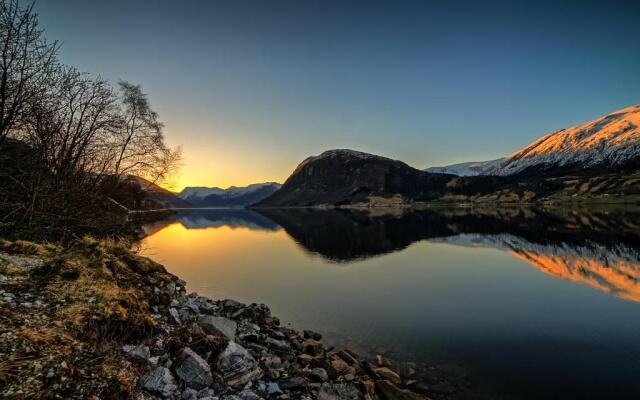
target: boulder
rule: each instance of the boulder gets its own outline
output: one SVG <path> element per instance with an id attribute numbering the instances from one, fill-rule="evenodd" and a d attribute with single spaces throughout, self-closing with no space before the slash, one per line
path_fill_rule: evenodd
<path id="1" fill-rule="evenodd" d="M 324 352 L 324 348 L 322 344 L 319 342 L 313 339 L 306 339 L 302 344 L 303 352 L 307 354 L 314 355 L 314 356 L 322 354 Z"/>
<path id="2" fill-rule="evenodd" d="M 326 370 L 322 368 L 312 368 L 308 373 L 309 377 L 315 381 L 318 382 L 325 382 L 329 380 L 328 374 Z"/>
<path id="3" fill-rule="evenodd" d="M 244 386 L 245 384 L 258 378 L 262 373 L 255 360 L 247 350 L 233 341 L 229 341 L 226 348 L 219 355 L 217 361 L 217 368 L 224 380 L 229 386 L 236 387 Z"/>
<path id="4" fill-rule="evenodd" d="M 306 339 L 312 339 L 317 341 L 321 340 L 322 336 L 321 334 L 314 331 L 308 330 L 304 330 L 303 333 L 303 337 Z"/>
<path id="5" fill-rule="evenodd" d="M 378 368 L 374 368 L 373 370 L 377 375 L 383 379 L 389 380 L 395 384 L 401 384 L 402 381 L 400 376 L 395 372 L 389 368 L 387 367 L 380 367 Z"/>
<path id="6" fill-rule="evenodd" d="M 191 349 L 186 346 L 182 351 L 179 358 L 178 366 L 176 369 L 176 374 L 190 387 L 201 389 L 206 387 L 213 383 L 213 378 L 210 367 L 207 362 Z"/>
<path id="7" fill-rule="evenodd" d="M 171 307 L 169 310 L 169 313 L 173 322 L 179 325 L 181 324 L 181 320 L 178 312 L 176 308 Z"/>
<path id="8" fill-rule="evenodd" d="M 140 380 L 140 385 L 144 391 L 156 394 L 166 398 L 171 396 L 176 391 L 177 387 L 175 379 L 168 368 L 158 367 L 143 376 Z"/>
<path id="9" fill-rule="evenodd" d="M 305 380 L 303 377 L 299 376 L 294 376 L 289 378 L 288 378 L 280 382 L 279 385 L 282 389 L 293 389 L 303 387 L 305 384 Z"/>
<path id="10" fill-rule="evenodd" d="M 206 333 L 219 335 L 221 334 L 227 337 L 231 341 L 235 340 L 236 333 L 237 329 L 237 323 L 230 319 L 224 317 L 220 317 L 208 315 L 203 315 L 198 320 L 198 324 Z"/>
<path id="11" fill-rule="evenodd" d="M 287 341 L 283 340 L 279 340 L 271 337 L 268 337 L 265 341 L 265 345 L 277 351 L 283 352 L 287 352 L 291 350 L 291 346 L 290 345 Z"/>
<path id="12" fill-rule="evenodd" d="M 356 371 L 354 367 L 351 366 L 339 356 L 336 354 L 332 354 L 328 359 L 330 371 L 333 375 L 338 376 L 352 374 L 350 375 L 355 375 Z"/>

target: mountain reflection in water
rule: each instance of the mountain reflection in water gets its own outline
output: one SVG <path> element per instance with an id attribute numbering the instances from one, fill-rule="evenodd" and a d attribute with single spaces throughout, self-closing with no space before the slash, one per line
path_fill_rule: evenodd
<path id="1" fill-rule="evenodd" d="M 283 229 L 305 252 L 316 254 L 333 263 L 348 263 L 405 249 L 413 243 L 421 240 L 470 247 L 483 247 L 499 249 L 525 261 L 544 272 L 560 278 L 588 285 L 621 298 L 640 302 L 640 210 L 625 208 L 616 210 L 598 209 L 559 209 L 508 208 L 499 210 L 484 208 L 436 208 L 424 210 L 398 210 L 369 212 L 360 210 L 274 209 L 249 210 L 245 209 L 202 209 L 182 210 L 171 218 L 147 227 L 147 233 L 151 234 L 170 224 L 179 223 L 187 229 L 201 229 L 221 227 L 240 228 L 265 231 L 276 231 Z"/>
<path id="2" fill-rule="evenodd" d="M 486 247 L 500 249 L 526 261 L 544 272 L 560 278 L 586 284 L 628 300 L 640 301 L 640 226 L 634 221 L 640 221 L 638 212 L 631 210 L 612 211 L 604 210 L 525 209 L 517 208 L 503 210 L 454 208 L 456 209 L 434 209 L 373 216 L 361 211 L 299 209 L 295 210 L 263 210 L 259 211 L 283 227 L 289 235 L 307 250 L 336 262 L 348 262 L 401 250 L 417 241 L 426 240 L 456 245 Z"/>

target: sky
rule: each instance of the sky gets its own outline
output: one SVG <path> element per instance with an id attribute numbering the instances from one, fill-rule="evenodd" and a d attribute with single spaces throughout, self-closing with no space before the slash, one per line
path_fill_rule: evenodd
<path id="1" fill-rule="evenodd" d="M 175 191 L 187 186 L 227 186 L 269 181 L 283 182 L 302 159 L 332 148 L 350 148 L 399 159 L 416 168 L 497 158 L 513 152 L 546 133 L 593 119 L 629 105 L 640 103 L 640 2 L 636 1 L 373 1 L 279 1 L 45 0 L 38 0 L 35 6 L 48 39 L 62 41 L 61 61 L 115 82 L 121 79 L 141 84 L 164 123 L 168 144 L 183 147 L 184 164 L 172 187 Z"/>

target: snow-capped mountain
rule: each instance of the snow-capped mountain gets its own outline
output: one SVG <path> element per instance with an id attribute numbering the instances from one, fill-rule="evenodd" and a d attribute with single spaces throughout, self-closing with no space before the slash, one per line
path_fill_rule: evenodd
<path id="1" fill-rule="evenodd" d="M 430 167 L 425 169 L 426 172 L 451 174 L 461 176 L 470 176 L 485 175 L 487 171 L 491 170 L 501 163 L 506 158 L 501 158 L 489 161 L 467 162 L 461 163 L 438 167 Z"/>
<path id="2" fill-rule="evenodd" d="M 224 193 L 226 191 L 220 188 L 214 187 L 211 188 L 207 187 L 185 187 L 178 195 L 180 198 L 185 199 L 192 197 L 199 198 L 203 198 L 211 194 L 215 194 L 219 195 Z"/>
<path id="3" fill-rule="evenodd" d="M 493 175 L 511 175 L 522 171 L 530 167 L 563 167 L 575 165 L 582 167 L 606 166 L 615 167 L 621 166 L 640 157 L 640 105 L 635 105 L 614 112 L 598 119 L 576 126 L 554 132 L 544 136 L 522 149 L 509 156 L 504 162 L 486 172 Z"/>
<path id="4" fill-rule="evenodd" d="M 543 136 L 529 145 L 505 158 L 483 162 L 475 162 L 456 164 L 443 167 L 426 168 L 426 172 L 447 173 L 462 176 L 489 175 L 499 175 L 503 176 L 517 174 L 531 167 L 548 169 L 552 168 L 575 167 L 586 168 L 603 166 L 608 167 L 619 167 L 634 161 L 640 158 L 640 105 L 635 105 L 617 111 L 597 119 L 569 128 L 559 130 Z"/>
<path id="5" fill-rule="evenodd" d="M 226 189 L 202 187 L 187 187 L 178 194 L 179 197 L 198 207 L 238 207 L 250 205 L 262 200 L 280 189 L 280 184 L 273 182 L 261 183 L 253 184 L 243 187 L 232 186 Z"/>

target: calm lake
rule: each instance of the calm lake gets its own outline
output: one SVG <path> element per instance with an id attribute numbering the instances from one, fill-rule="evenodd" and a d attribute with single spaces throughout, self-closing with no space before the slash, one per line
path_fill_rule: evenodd
<path id="1" fill-rule="evenodd" d="M 640 391 L 640 209 L 448 209 L 444 208 L 410 212 L 314 210 L 299 209 L 254 211 L 233 209 L 184 210 L 170 219 L 147 227 L 149 235 L 141 242 L 141 252 L 164 264 L 168 270 L 187 281 L 187 289 L 206 296 L 267 304 L 282 323 L 322 332 L 327 343 L 353 349 L 365 355 L 381 354 L 424 371 L 427 386 L 430 372 L 447 374 L 449 382 L 437 389 L 444 397 L 513 398 L 638 398 Z"/>

